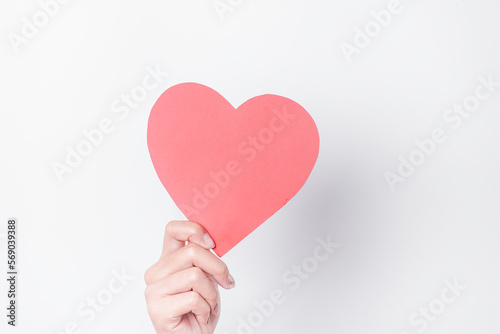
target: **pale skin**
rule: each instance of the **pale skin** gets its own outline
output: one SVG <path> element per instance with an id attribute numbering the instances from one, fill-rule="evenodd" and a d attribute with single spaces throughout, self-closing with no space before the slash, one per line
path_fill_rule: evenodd
<path id="1" fill-rule="evenodd" d="M 146 284 L 145 294 L 149 315 L 158 334 L 213 334 L 220 316 L 220 304 L 219 285 L 226 289 L 235 288 L 234 278 L 230 275 L 227 265 L 210 250 L 216 245 L 201 225 L 188 221 L 171 221 L 166 225 L 162 253 L 158 261 L 147 270 L 144 277 Z"/>

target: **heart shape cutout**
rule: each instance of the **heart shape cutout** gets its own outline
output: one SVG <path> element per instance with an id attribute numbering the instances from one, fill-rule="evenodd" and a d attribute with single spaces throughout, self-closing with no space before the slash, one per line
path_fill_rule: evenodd
<path id="1" fill-rule="evenodd" d="M 262 95 L 250 99 L 236 109 L 223 97 L 213 89 L 197 83 L 183 83 L 167 89 L 153 106 L 148 122 L 147 143 L 154 167 L 163 185 L 186 218 L 203 226 L 213 238 L 216 245 L 214 252 L 221 257 L 242 240 L 288 202 L 302 187 L 311 173 L 319 153 L 319 134 L 314 121 L 304 108 L 290 99 L 275 95 Z"/>

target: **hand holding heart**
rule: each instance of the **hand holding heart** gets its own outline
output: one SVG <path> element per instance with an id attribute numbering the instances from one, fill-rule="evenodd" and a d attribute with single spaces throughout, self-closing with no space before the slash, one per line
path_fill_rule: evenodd
<path id="1" fill-rule="evenodd" d="M 172 87 L 163 93 L 153 107 L 148 123 L 148 146 L 154 167 L 162 183 L 176 204 L 188 219 L 203 226 L 215 241 L 215 253 L 221 256 L 231 249 L 290 200 L 305 183 L 316 161 L 319 149 L 319 135 L 314 121 L 304 108 L 292 100 L 277 95 L 264 95 L 252 98 L 236 109 L 217 92 L 203 85 L 192 83 L 184 83 Z"/>
<path id="2" fill-rule="evenodd" d="M 157 334 L 213 334 L 220 315 L 220 296 L 218 290 L 219 285 L 227 289 L 235 287 L 234 280 L 230 274 L 226 265 L 209 250 L 214 247 L 214 243 L 206 231 L 197 223 L 186 221 L 172 221 L 166 226 L 163 247 L 160 259 L 146 271 L 144 278 L 147 285 L 145 295 L 148 306 L 148 312 L 155 328 Z"/>

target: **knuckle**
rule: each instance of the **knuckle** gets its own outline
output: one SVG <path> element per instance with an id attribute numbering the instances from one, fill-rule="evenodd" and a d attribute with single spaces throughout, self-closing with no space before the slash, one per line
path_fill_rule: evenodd
<path id="1" fill-rule="evenodd" d="M 194 223 L 186 225 L 187 240 L 191 240 L 192 237 L 197 236 L 199 237 L 200 235 L 202 238 L 203 234 L 200 226 L 195 223 Z"/>
<path id="2" fill-rule="evenodd" d="M 166 224 L 165 229 L 165 234 L 170 234 L 171 230 L 172 230 L 173 226 L 175 223 L 175 221 L 171 220 L 173 221 L 170 221 Z"/>
<path id="3" fill-rule="evenodd" d="M 155 313 L 157 309 L 157 307 L 155 307 L 155 303 L 150 301 L 147 301 L 147 310 L 150 316 L 152 317 Z"/>
<path id="4" fill-rule="evenodd" d="M 144 290 L 144 295 L 146 300 L 150 300 L 149 299 L 151 295 L 151 290 L 150 286 L 147 286 Z"/>
<path id="5" fill-rule="evenodd" d="M 184 251 L 185 251 L 187 256 L 192 260 L 197 257 L 199 250 L 199 246 L 194 243 L 191 243 L 184 247 Z"/>
<path id="6" fill-rule="evenodd" d="M 145 271 L 144 276 L 144 280 L 147 286 L 148 285 L 149 285 L 152 279 L 152 268 L 149 268 Z"/>
<path id="7" fill-rule="evenodd" d="M 197 306 L 200 302 L 200 298 L 201 298 L 197 292 L 192 291 L 192 292 L 189 293 L 187 297 L 187 303 L 192 307 Z"/>
<path id="8" fill-rule="evenodd" d="M 207 301 L 212 307 L 216 304 L 218 300 L 218 296 L 217 291 L 211 291 Z"/>
<path id="9" fill-rule="evenodd" d="M 217 275 L 225 277 L 229 275 L 229 271 L 227 266 L 223 263 L 222 262 L 220 266 L 218 266 L 217 271 L 216 270 Z"/>
<path id="10" fill-rule="evenodd" d="M 154 301 L 147 303 L 147 310 L 150 317 L 153 321 L 155 323 L 163 323 L 168 319 L 171 317 L 173 309 L 176 308 L 169 303 L 164 300 L 154 300 Z"/>
<path id="11" fill-rule="evenodd" d="M 162 315 L 160 312 L 158 307 L 153 303 L 148 303 L 147 306 L 147 310 L 152 320 L 158 321 L 159 319 Z"/>
<path id="12" fill-rule="evenodd" d="M 143 277 L 146 284 L 146 285 L 150 285 L 154 281 L 158 271 L 158 262 L 157 262 L 147 269 L 144 274 L 144 277 Z"/>
<path id="13" fill-rule="evenodd" d="M 189 221 L 191 222 L 190 226 L 192 227 L 194 233 L 195 233 L 203 237 L 204 234 L 208 232 L 207 231 L 204 226 L 200 224 L 197 222 Z"/>
<path id="14" fill-rule="evenodd" d="M 195 223 L 191 223 L 193 224 L 189 224 L 188 231 L 189 235 L 194 235 L 199 234 L 200 230 L 201 230 L 199 225 Z"/>
<path id="15" fill-rule="evenodd" d="M 192 267 L 188 272 L 188 276 L 187 278 L 189 282 L 193 284 L 193 283 L 198 282 L 203 279 L 203 275 L 204 277 L 205 275 L 201 269 L 197 267 Z"/>

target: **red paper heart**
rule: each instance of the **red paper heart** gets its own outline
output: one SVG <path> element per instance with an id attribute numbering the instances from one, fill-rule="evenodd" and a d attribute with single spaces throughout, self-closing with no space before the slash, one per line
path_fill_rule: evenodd
<path id="1" fill-rule="evenodd" d="M 236 109 L 218 93 L 210 88 L 196 83 L 184 83 L 172 87 L 163 93 L 153 107 L 149 118 L 147 140 L 150 153 L 154 167 L 162 183 L 176 204 L 188 219 L 202 225 L 214 239 L 216 246 L 213 251 L 221 257 L 277 211 L 299 191 L 306 181 L 317 159 L 319 148 L 319 135 L 314 121 L 304 108 L 292 100 L 277 95 L 263 95 L 252 98 Z"/>

